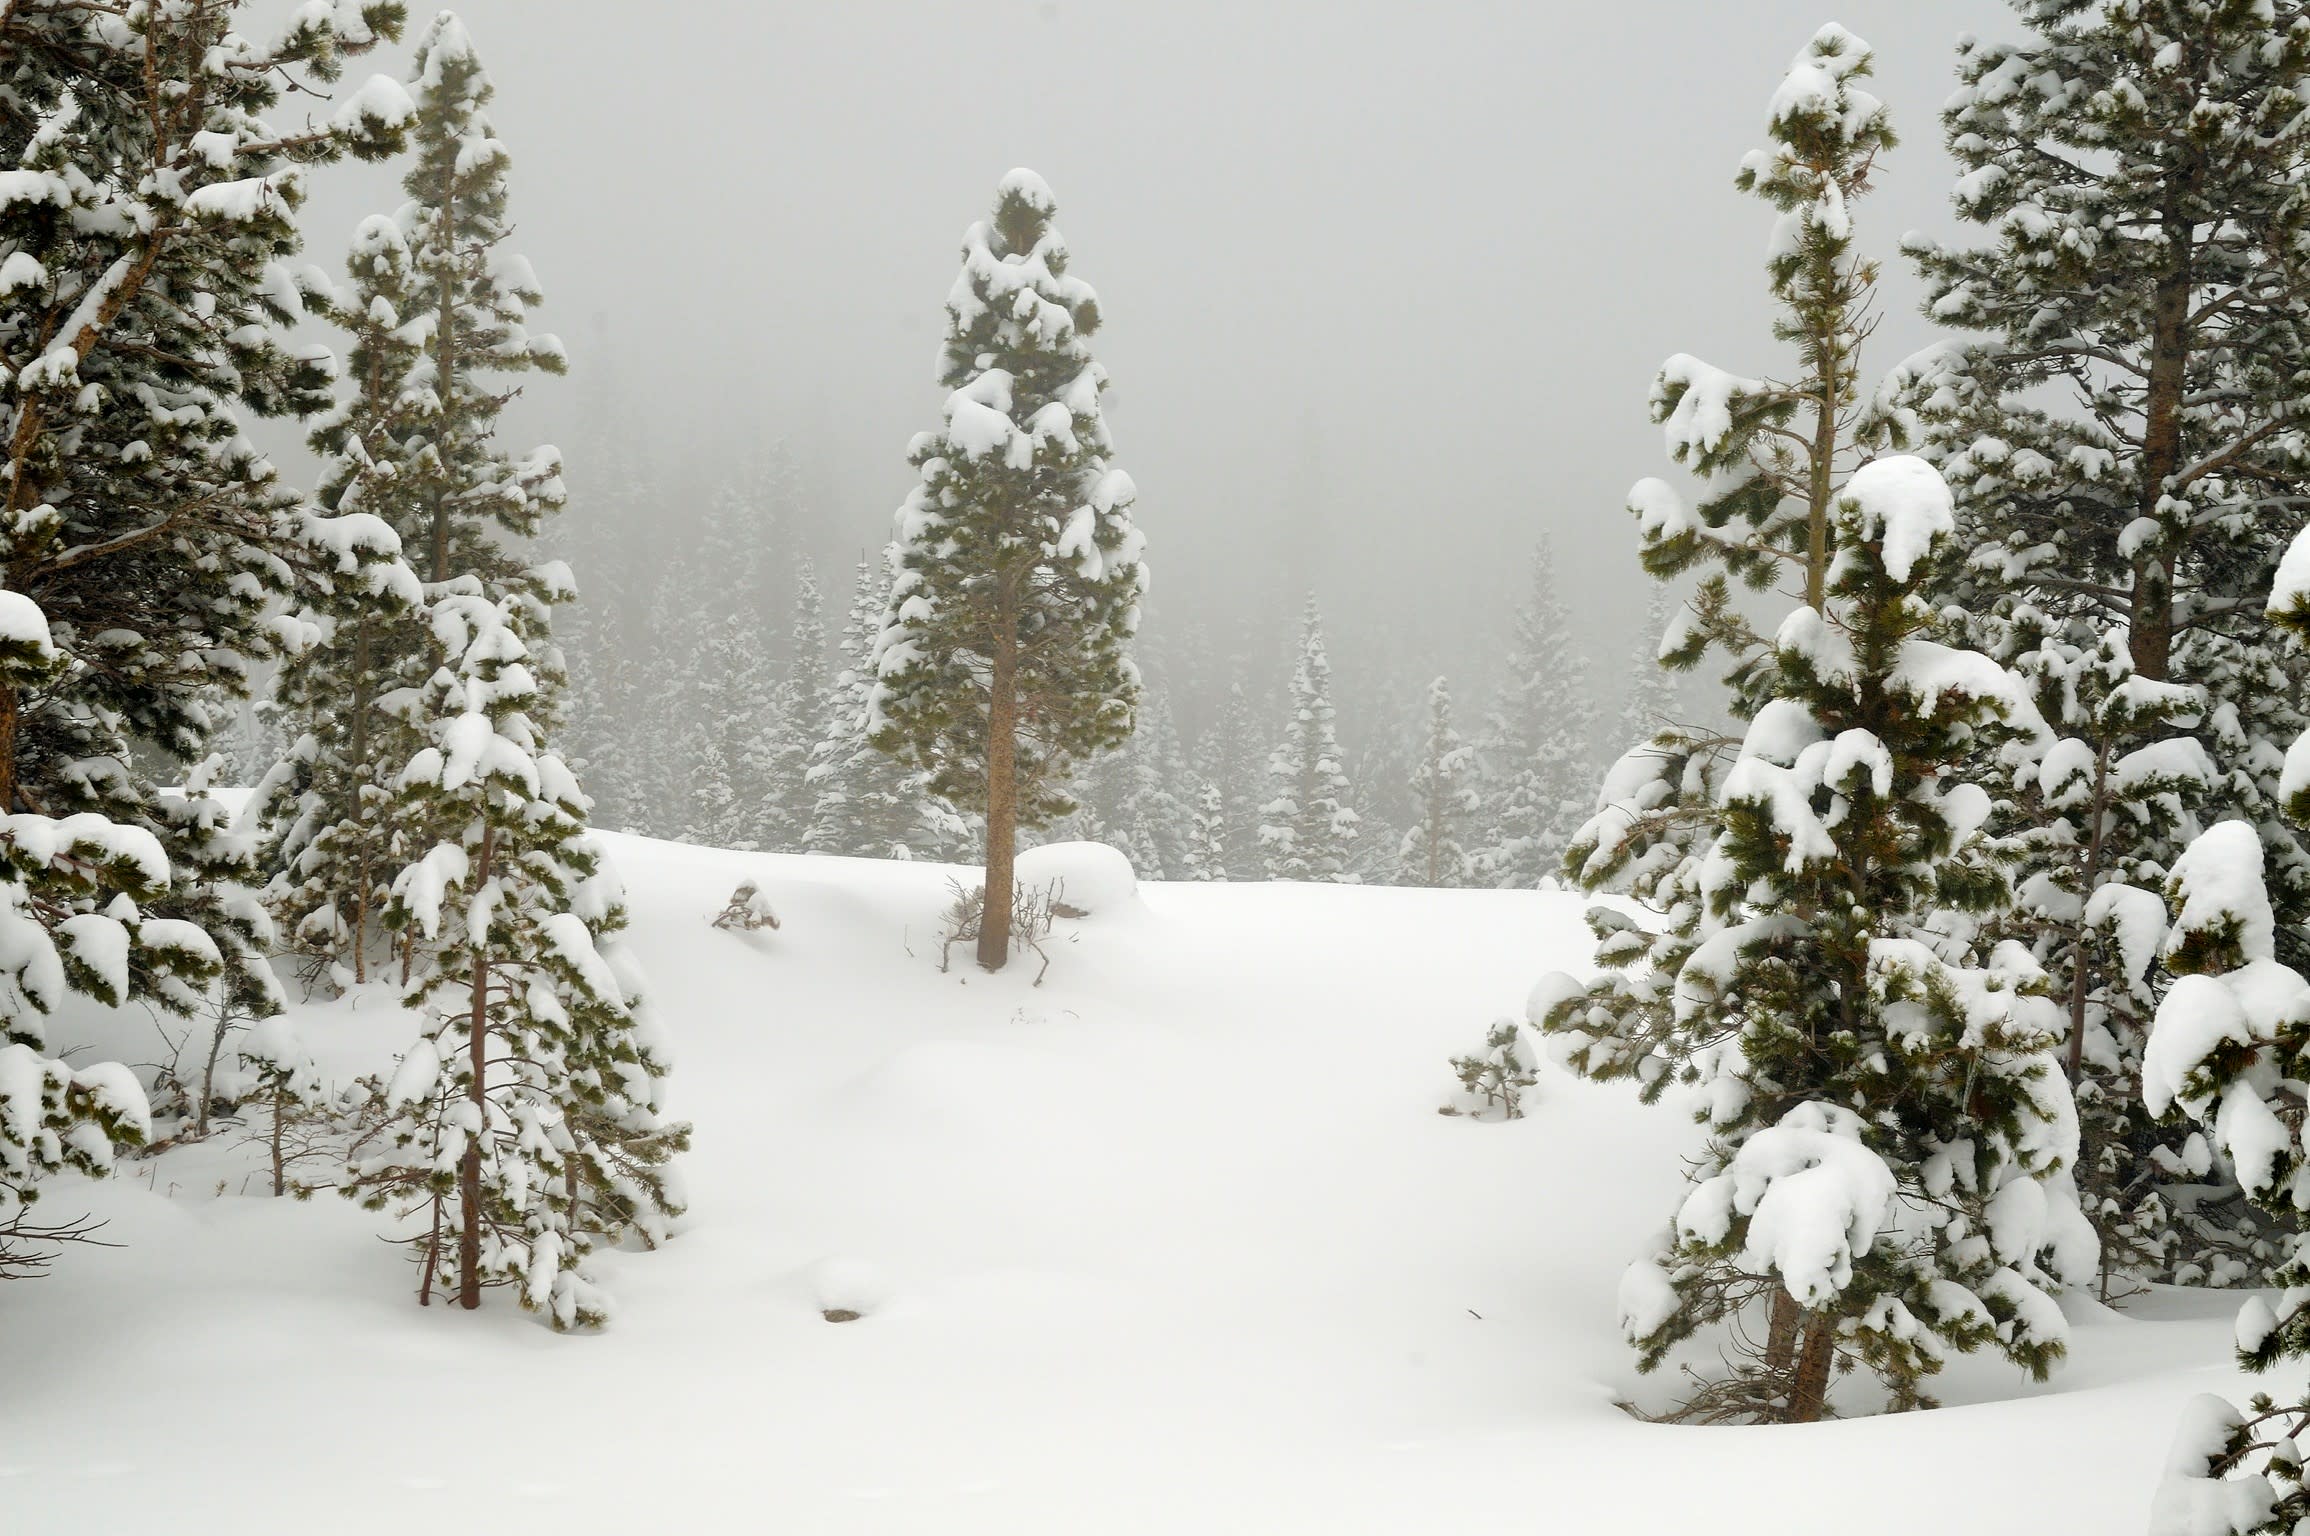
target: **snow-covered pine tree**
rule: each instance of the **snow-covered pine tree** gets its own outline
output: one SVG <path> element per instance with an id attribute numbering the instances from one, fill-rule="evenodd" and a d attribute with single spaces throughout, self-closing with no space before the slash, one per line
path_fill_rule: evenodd
<path id="1" fill-rule="evenodd" d="M 789 652 L 774 698 L 750 751 L 756 773 L 768 796 L 766 819 L 767 846 L 784 851 L 805 851 L 818 797 L 809 779 L 810 763 L 828 711 L 827 642 L 823 600 L 812 562 L 805 557 L 797 562 Z"/>
<path id="2" fill-rule="evenodd" d="M 1677 677 L 1660 661 L 1660 645 L 1676 621 L 1680 603 L 1665 583 L 1655 583 L 1651 589 L 1643 630 L 1629 662 L 1629 672 L 1617 739 L 1629 743 L 1643 742 L 1677 723 Z"/>
<path id="3" fill-rule="evenodd" d="M 2241 1306 L 2235 1332 L 2239 1364 L 2257 1374 L 2310 1356 L 2310 1240 L 2300 1225 L 2310 1170 L 2303 1129 L 2310 1100 L 2298 1065 L 2310 1043 L 2310 978 L 2280 954 L 2281 919 L 2271 888 L 2269 838 L 2254 822 L 2231 818 L 2207 828 L 2175 860 L 2167 883 L 2172 925 L 2159 910 L 2139 925 L 2139 943 L 2155 949 L 2176 979 L 2159 1003 L 2142 1062 L 2142 1094 L 2152 1115 L 2181 1112 L 2212 1142 L 2250 1200 L 2288 1237 L 2275 1279 L 2286 1288 L 2274 1304 L 2257 1295 Z M 2298 1386 L 2283 1403 L 2271 1392 L 2255 1393 L 2244 1412 L 2218 1395 L 2194 1399 L 2176 1436 L 2150 1522 L 2151 1536 L 2288 1536 L 2310 1522 L 2310 1489 L 2298 1443 L 2310 1397 Z M 2310 532 L 2298 534 L 2280 563 L 2263 610 L 2274 626 L 2310 646 Z M 2278 772 L 2278 804 L 2297 827 L 2310 826 L 2310 731 L 2287 749 Z"/>
<path id="4" fill-rule="evenodd" d="M 1474 860 L 1491 885 L 1529 890 L 1558 875 L 1564 851 L 1592 806 L 1599 758 L 1597 710 L 1588 685 L 1589 664 L 1555 590 L 1552 543 L 1544 537 L 1534 552 L 1528 601 L 1517 616 L 1505 683 L 1483 730 L 1478 752 L 1483 778 L 1484 826 Z"/>
<path id="5" fill-rule="evenodd" d="M 1224 881 L 1229 879 L 1226 804 L 1219 786 L 1207 779 L 1198 781 L 1194 814 L 1183 859 L 1185 879 L 1199 882 Z"/>
<path id="6" fill-rule="evenodd" d="M 1647 1370 L 1703 1327 L 1731 1322 L 1730 1374 L 1706 1384 L 1686 1408 L 1693 1417 L 1803 1422 L 1823 1415 L 1834 1369 L 1862 1365 L 1879 1377 L 1897 1408 L 1928 1403 L 1923 1386 L 1950 1352 L 1990 1347 L 2040 1378 L 2065 1353 L 2066 1325 L 2050 1291 L 2092 1274 L 2093 1238 L 2066 1197 L 2076 1124 L 2058 1054 L 2063 1022 L 2044 973 L 2020 944 L 1977 941 L 1978 919 L 2005 900 L 2004 851 L 1986 831 L 1991 797 L 1958 776 L 1965 759 L 1994 737 L 2035 741 L 2044 731 L 2020 682 L 1985 656 L 1934 642 L 1939 615 L 1923 595 L 1953 526 L 1948 488 L 1923 459 L 1897 455 L 1864 465 L 1837 496 L 1825 611 L 1801 606 L 1778 629 L 1764 698 L 1718 796 L 1719 828 L 1694 889 L 1701 908 L 1664 1004 L 1695 1043 L 1682 1075 L 1695 1083 L 1710 1138 L 1706 1159 L 1657 1256 L 1633 1267 L 1622 1291 L 1623 1326 Z M 1580 1065 L 1614 1032 L 1633 978 L 1610 970 L 1591 984 L 1558 974 L 1535 997 L 1555 1053 Z"/>
<path id="7" fill-rule="evenodd" d="M 586 797 L 539 730 L 540 678 L 530 667 L 529 636 L 550 633 L 551 605 L 567 593 L 559 565 L 492 583 L 470 575 L 433 587 L 427 612 L 441 663 L 422 688 L 396 702 L 424 743 L 394 781 L 397 799 L 440 837 L 395 879 L 388 923 L 418 930 L 437 963 L 414 985 L 408 1002 L 433 1020 L 404 1058 L 386 1093 L 389 1120 L 340 1187 L 371 1208 L 392 1208 L 411 1224 L 425 1301 L 437 1286 L 470 1310 L 490 1284 L 517 1285 L 521 1302 L 563 1328 L 601 1323 L 607 1303 L 579 1268 L 590 1248 L 631 1235 L 655 1242 L 683 1203 L 666 1162 L 687 1145 L 688 1127 L 658 1114 L 666 1057 L 641 1014 L 637 980 L 606 942 L 623 923 L 622 898 L 586 828 Z"/>
<path id="8" fill-rule="evenodd" d="M 1348 856 L 1358 833 L 1358 818 L 1335 727 L 1328 661 L 1317 604 L 1311 595 L 1304 609 L 1301 638 L 1290 686 L 1283 739 L 1269 756 L 1268 783 L 1270 797 L 1261 809 L 1260 841 L 1265 879 L 1343 882 L 1348 876 Z"/>
<path id="9" fill-rule="evenodd" d="M 1653 386 L 1651 415 L 1663 426 L 1670 456 L 1702 480 L 1702 499 L 1692 507 L 1666 482 L 1647 477 L 1629 493 L 1645 569 L 1661 582 L 1707 571 L 1660 642 L 1659 657 L 1673 671 L 1694 668 L 1714 649 L 1725 653 L 1723 713 L 1744 723 L 1770 694 L 1779 653 L 1751 627 L 1731 581 L 1762 589 L 1782 575 L 1786 597 L 1810 607 L 1821 598 L 1834 554 L 1836 491 L 1867 449 L 1852 436 L 1860 402 L 1855 371 L 1877 268 L 1854 249 L 1852 216 L 1881 152 L 1894 142 L 1881 104 L 1862 87 L 1872 67 L 1869 47 L 1837 26 L 1817 33 L 1788 70 L 1769 107 L 1767 146 L 1744 157 L 1737 184 L 1771 204 L 1778 214 L 1766 269 L 1778 313 L 1774 334 L 1794 345 L 1799 366 L 1788 382 L 1738 378 L 1684 354 L 1667 360 Z M 1674 1007 L 1669 985 L 1700 941 L 1702 865 L 1721 829 L 1720 792 L 1741 740 L 1704 725 L 1645 734 L 1606 772 L 1593 815 L 1574 837 L 1563 867 L 1585 890 L 1637 900 L 1666 920 L 1642 925 L 1617 906 L 1593 906 L 1588 915 L 1608 971 L 1573 1066 L 1597 1077 L 1636 1077 L 1651 1098 L 1679 1076 L 1701 1041 Z"/>
<path id="10" fill-rule="evenodd" d="M 868 744 L 871 698 L 875 683 L 873 651 L 888 609 L 889 577 L 863 557 L 856 568 L 852 599 L 837 650 L 840 666 L 826 692 L 825 717 L 806 772 L 813 806 L 805 843 L 805 851 L 902 860 L 945 858 L 968 847 L 975 832 L 968 821 L 927 792 L 923 774 Z"/>
<path id="11" fill-rule="evenodd" d="M 411 104 L 393 81 L 373 79 L 324 115 L 284 128 L 268 118 L 289 93 L 320 101 L 346 61 L 398 32 L 397 4 L 307 6 L 270 39 L 239 31 L 242 6 L 140 7 L 133 26 L 111 7 L 29 2 L 0 9 L 0 145 L 11 187 L 0 221 L 0 368 L 11 383 L 0 412 L 0 813 L 9 822 L 0 871 L 6 1001 L 0 1003 L 0 1225 L 20 1240 L 36 1234 L 24 1211 L 37 1180 L 62 1164 L 101 1171 L 115 1143 L 141 1135 L 145 1095 L 125 1069 L 68 1066 L 45 1052 L 42 1020 L 75 994 L 188 1014 L 220 985 L 245 1009 L 271 1011 L 279 995 L 265 962 L 270 927 L 248 891 L 250 853 L 195 768 L 257 667 L 300 627 L 275 616 L 300 574 L 327 570 L 352 585 L 393 551 L 381 528 L 311 515 L 244 434 L 242 414 L 295 418 L 327 405 L 328 367 L 286 336 L 308 298 L 295 216 L 309 168 L 349 155 L 378 159 L 398 148 Z M 0 1273 L 39 1261 L 14 1249 Z M 164 798 L 164 783 L 187 783 L 196 793 Z"/>
<path id="12" fill-rule="evenodd" d="M 1429 686 L 1428 728 L 1421 759 L 1411 775 L 1410 785 L 1417 812 L 1416 820 L 1399 845 L 1400 877 L 1403 883 L 1435 887 L 1460 886 L 1468 883 L 1472 865 L 1464 844 L 1464 829 L 1476 803 L 1472 779 L 1472 754 L 1453 725 L 1448 681 L 1439 675 Z"/>
<path id="13" fill-rule="evenodd" d="M 774 790 L 759 746 L 766 734 L 775 734 L 778 693 L 777 670 L 767 642 L 767 628 L 757 610 L 737 609 L 689 625 L 691 685 L 682 692 L 691 709 L 685 753 L 690 766 L 688 811 L 680 840 L 715 847 L 752 850 L 765 846 L 775 817 Z"/>
<path id="14" fill-rule="evenodd" d="M 1069 810 L 1064 791 L 1076 763 L 1128 736 L 1137 694 L 1137 672 L 1126 655 L 1144 582 L 1131 479 L 1108 462 L 1109 439 L 1098 401 L 1106 376 L 1088 349 L 1101 315 L 1094 290 L 1069 272 L 1069 252 L 1052 222 L 1057 204 L 1040 176 L 1019 168 L 1002 178 L 991 217 L 965 232 L 962 272 L 948 298 L 949 327 L 939 378 L 949 391 L 942 428 L 917 438 L 909 454 L 923 479 L 898 515 L 891 608 L 876 650 L 877 682 L 870 700 L 873 744 L 928 772 L 931 792 L 958 809 L 985 815 L 985 909 L 976 958 L 990 971 L 1008 962 L 1016 836 Z"/>
<path id="15" fill-rule="evenodd" d="M 1197 767 L 1204 779 L 1219 791 L 1224 819 L 1222 831 L 1225 867 L 1248 878 L 1250 872 L 1264 867 L 1260 840 L 1261 810 L 1267 800 L 1267 750 L 1263 745 L 1257 715 L 1241 679 L 1232 680 L 1209 727 L 1198 744 Z"/>
<path id="16" fill-rule="evenodd" d="M 2035 908 L 2042 959 L 2075 998 L 2090 1175 L 2105 1228 L 2153 1277 L 2255 1280 L 2259 1220 L 2235 1200 L 2199 1200 L 2186 1130 L 2154 1128 L 2135 1095 L 2143 1008 L 2170 980 L 2159 967 L 2137 981 L 2114 946 L 2079 942 L 2079 906 L 2107 885 L 2155 885 L 2203 821 L 2238 814 L 2262 827 L 2283 957 L 2310 965 L 2310 842 L 2274 808 L 2283 747 L 2309 722 L 2303 658 L 2274 644 L 2258 598 L 2310 495 L 2310 441 L 2298 428 L 2300 358 L 2310 290 L 2272 277 L 2310 254 L 2310 216 L 2291 184 L 2310 147 L 2304 96 L 2310 61 L 2310 6 L 2156 0 L 2097 11 L 2030 0 L 2015 7 L 2030 35 L 2018 43 L 1967 42 L 1943 124 L 1961 170 L 1954 201 L 1980 243 L 1913 243 L 1934 317 L 1974 335 L 1913 357 L 1887 385 L 1886 421 L 1946 468 L 1972 553 L 1944 600 L 1977 616 L 1976 643 L 2016 668 L 2057 675 L 2116 640 L 2132 679 L 2097 664 L 2110 699 L 2180 687 L 2160 708 L 2056 719 L 2076 762 L 2139 762 L 2193 738 L 2205 755 L 2170 783 L 2170 806 L 2072 790 L 2020 880 L 2054 899 Z M 2194 1229 L 2142 1246 L 2144 1202 L 2187 1211 Z M 2063 828 L 2086 840 L 2090 859 L 2063 843 Z"/>
<path id="17" fill-rule="evenodd" d="M 1124 848 L 1140 878 L 1151 880 L 1178 878 L 1185 870 L 1193 814 L 1181 796 L 1189 777 L 1166 689 L 1145 689 L 1142 693 L 1135 731 L 1115 756 L 1121 791 L 1115 811 L 1115 827 L 1129 844 Z"/>
<path id="18" fill-rule="evenodd" d="M 508 155 L 485 110 L 495 91 L 459 18 L 440 12 L 417 41 L 410 79 L 412 162 L 401 183 L 410 200 L 395 215 L 364 220 L 348 261 L 354 289 L 330 311 L 354 335 L 352 394 L 315 432 L 312 445 L 327 456 L 321 495 L 325 507 L 368 514 L 392 528 L 423 581 L 513 579 L 520 565 L 501 537 L 531 538 L 565 499 L 558 452 L 548 446 L 513 454 L 496 440 L 497 417 L 512 397 L 508 377 L 566 368 L 559 340 L 527 330 L 527 311 L 543 297 L 528 261 L 506 249 Z M 406 759 L 416 745 L 383 704 L 398 691 L 421 684 L 431 660 L 417 592 L 387 604 L 352 592 L 324 614 L 322 643 L 285 666 L 278 693 L 297 743 L 258 801 L 276 877 L 270 896 L 296 934 L 334 955 L 348 977 L 364 977 L 379 895 L 410 838 L 423 837 L 384 794 L 388 766 Z M 540 633 L 530 640 L 546 711 L 559 708 L 560 652 Z"/>

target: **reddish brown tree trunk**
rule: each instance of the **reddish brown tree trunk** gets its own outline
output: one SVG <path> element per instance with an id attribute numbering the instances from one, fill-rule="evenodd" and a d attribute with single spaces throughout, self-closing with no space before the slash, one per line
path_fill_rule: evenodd
<path id="1" fill-rule="evenodd" d="M 476 1122 L 460 1164 L 459 1305 L 468 1310 L 479 1308 L 481 1298 L 480 1258 L 482 1217 L 481 1200 L 481 1138 L 486 1132 L 487 994 L 489 967 L 485 952 L 477 947 L 473 955 L 472 1001 L 469 1022 L 469 1100 L 475 1111 Z M 483 833 L 474 887 L 484 886 L 490 878 L 494 830 Z"/>
<path id="2" fill-rule="evenodd" d="M 1018 805 L 1016 762 L 1017 711 L 1015 661 L 1006 621 L 992 660 L 988 722 L 986 848 L 977 960 L 986 971 L 998 971 L 1006 964 L 1010 946 L 1015 877 L 1014 868 Z"/>
<path id="3" fill-rule="evenodd" d="M 2160 222 L 2172 252 L 2172 263 L 2161 277 L 2153 300 L 2149 375 L 2145 394 L 2140 516 L 2155 517 L 2170 478 L 2181 468 L 2182 409 L 2190 352 L 2189 312 L 2193 282 L 2190 246 L 2195 234 L 2183 203 L 2187 166 L 2173 170 Z M 2178 550 L 2170 546 L 2141 560 L 2135 567 L 2129 629 L 2129 650 L 2134 669 L 2147 679 L 2167 680 L 2175 635 L 2174 586 Z"/>
<path id="4" fill-rule="evenodd" d="M 1836 1319 L 1826 1314 L 1812 1314 L 1807 1317 L 1801 1350 L 1797 1358 L 1794 1382 L 1786 1423 L 1808 1423 L 1817 1421 L 1824 1413 L 1834 1351 Z"/>

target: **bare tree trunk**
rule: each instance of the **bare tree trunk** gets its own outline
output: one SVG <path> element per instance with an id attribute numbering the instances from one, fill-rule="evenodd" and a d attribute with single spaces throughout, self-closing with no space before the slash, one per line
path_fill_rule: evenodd
<path id="1" fill-rule="evenodd" d="M 269 1144 L 273 1196 L 278 1197 L 285 1195 L 284 1127 L 286 1110 L 282 1095 L 277 1090 L 273 1105 L 273 1116 Z"/>
<path id="2" fill-rule="evenodd" d="M 977 958 L 984 970 L 998 971 L 1006 964 L 1010 947 L 1015 878 L 1014 869 L 1018 805 L 1016 758 L 1017 707 L 1015 646 L 1011 617 L 1005 605 L 991 666 L 988 722 L 986 848 Z"/>
<path id="3" fill-rule="evenodd" d="M 2194 171 L 2186 165 L 2171 170 L 2160 225 L 2173 253 L 2172 265 L 2161 276 L 2153 300 L 2149 375 L 2145 394 L 2140 516 L 2155 517 L 2169 480 L 2181 467 L 2182 408 L 2190 358 L 2191 242 L 2195 233 L 2184 203 L 2183 177 L 2194 178 Z M 2141 561 L 2135 568 L 2129 627 L 2129 650 L 2135 670 L 2147 679 L 2167 680 L 2175 636 L 2174 587 L 2178 550 L 2170 547 Z"/>
<path id="4" fill-rule="evenodd" d="M 16 807 L 16 763 L 18 728 L 21 710 L 20 692 L 12 686 L 0 684 L 0 814 L 12 813 Z"/>
<path id="5" fill-rule="evenodd" d="M 435 356 L 438 398 L 445 424 L 454 419 L 457 354 L 457 341 L 455 300 L 459 277 L 454 234 L 455 168 L 444 174 L 440 203 L 441 226 L 450 252 L 446 269 L 438 274 L 441 290 L 435 340 Z M 446 487 L 437 487 L 434 499 L 431 538 L 430 581 L 438 583 L 448 580 L 450 505 Z M 436 443 L 437 450 L 441 450 L 444 470 L 449 468 L 445 444 Z"/>
<path id="6" fill-rule="evenodd" d="M 487 994 L 489 967 L 485 951 L 477 946 L 473 954 L 472 1000 L 469 1021 L 469 1101 L 475 1109 L 476 1121 L 460 1164 L 461 1226 L 459 1236 L 459 1306 L 472 1311 L 480 1306 L 481 1188 L 481 1140 L 486 1131 Z M 495 829 L 484 831 L 474 881 L 476 889 L 490 879 Z"/>
<path id="7" fill-rule="evenodd" d="M 351 753 L 356 770 L 367 771 L 368 714 L 372 704 L 369 690 L 373 640 L 371 623 L 364 618 L 357 625 L 355 667 L 357 682 L 352 702 Z M 355 983 L 359 985 L 366 982 L 366 938 L 371 888 L 368 839 L 365 828 L 355 863 L 355 881 L 350 943 Z M 358 783 L 354 785 L 357 818 L 365 823 L 375 808 L 361 803 L 368 786 Z"/>
<path id="8" fill-rule="evenodd" d="M 1797 1360 L 1794 1385 L 1785 1422 L 1808 1423 L 1817 1421 L 1824 1414 L 1836 1333 L 1836 1319 L 1828 1313 L 1808 1314 L 1804 1331 L 1802 1348 Z"/>
<path id="9" fill-rule="evenodd" d="M 1776 1286 L 1772 1296 L 1765 1360 L 1766 1369 L 1777 1379 L 1787 1383 L 1793 1379 L 1794 1360 L 1802 1309 L 1783 1287 Z"/>
<path id="10" fill-rule="evenodd" d="M 429 1306 L 439 1257 L 443 1206 L 439 1195 L 432 1198 L 431 1224 L 425 1248 L 419 1299 L 421 1306 Z"/>
<path id="11" fill-rule="evenodd" d="M 1840 356 L 1833 336 L 1815 337 L 1816 364 L 1821 377 L 1821 394 L 1815 405 L 1816 416 L 1810 453 L 1808 493 L 1808 537 L 1804 588 L 1806 605 L 1820 611 L 1825 609 L 1825 588 L 1828 565 L 1830 512 L 1837 447 L 1837 402 Z"/>

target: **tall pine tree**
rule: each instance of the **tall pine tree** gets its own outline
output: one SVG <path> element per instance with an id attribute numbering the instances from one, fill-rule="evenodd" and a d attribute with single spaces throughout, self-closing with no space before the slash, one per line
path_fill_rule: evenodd
<path id="1" fill-rule="evenodd" d="M 2310 10 L 2295 2 L 2148 0 L 2104 10 L 2020 0 L 2021 43 L 1967 42 L 1944 124 L 1961 172 L 1954 201 L 1975 242 L 1913 245 L 1935 319 L 1974 334 L 1911 360 L 1889 384 L 1887 421 L 1945 467 L 1971 552 L 1944 600 L 1976 616 L 1975 642 L 2060 695 L 2053 716 L 2074 781 L 2022 793 L 2016 812 L 2038 830 L 2019 881 L 2031 940 L 2065 992 L 2085 1126 L 2089 1195 L 2116 1261 L 2160 1278 L 2259 1281 L 2263 1224 L 2233 1189 L 2208 1197 L 2184 1130 L 2154 1128 L 2135 1088 L 2149 1009 L 2171 979 L 2160 963 L 2137 975 L 2104 919 L 2148 897 L 2202 823 L 2241 815 L 2261 828 L 2284 958 L 2310 964 L 2310 842 L 2276 810 L 2282 750 L 2309 722 L 2303 657 L 2274 642 L 2259 596 L 2310 499 L 2310 441 L 2298 428 L 2310 291 L 2286 278 L 2310 251 L 2310 214 L 2294 184 L 2309 147 Z"/>
<path id="2" fill-rule="evenodd" d="M 9 382 L 0 418 L 0 813 L 9 824 L 0 866 L 0 1274 L 20 1260 L 35 1183 L 62 1164 L 97 1172 L 143 1129 L 144 1094 L 123 1069 L 69 1066 L 46 1052 L 44 1020 L 74 995 L 189 1014 L 219 989 L 248 1012 L 276 1008 L 268 922 L 248 893 L 252 856 L 196 768 L 257 666 L 310 627 L 278 618 L 304 577 L 358 589 L 393 555 L 391 536 L 370 523 L 312 515 L 244 434 L 244 415 L 296 419 L 328 405 L 328 365 L 287 336 L 313 289 L 300 270 L 297 214 L 309 166 L 398 149 L 411 105 L 393 81 L 372 79 L 329 114 L 286 134 L 268 118 L 286 94 L 320 98 L 348 59 L 397 34 L 401 7 L 386 2 L 303 8 L 276 37 L 245 34 L 238 4 L 120 9 L 39 1 L 0 9 L 0 143 L 12 189 L 0 216 L 0 366 Z"/>
<path id="3" fill-rule="evenodd" d="M 931 791 L 958 809 L 985 816 L 984 915 L 976 958 L 991 971 L 1008 961 L 1017 833 L 1063 814 L 1073 765 L 1130 733 L 1138 679 L 1124 649 L 1135 628 L 1144 578 L 1131 479 L 1112 465 L 1099 399 L 1106 377 L 1088 347 L 1101 316 L 1094 290 L 1071 272 L 1050 189 L 1032 171 L 1012 170 L 999 185 L 992 217 L 965 232 L 962 273 L 948 299 L 949 327 L 939 379 L 949 391 L 942 428 L 917 439 L 909 455 L 922 480 L 898 516 L 891 608 L 876 650 L 877 684 L 871 699 L 874 744 L 928 770 Z"/>

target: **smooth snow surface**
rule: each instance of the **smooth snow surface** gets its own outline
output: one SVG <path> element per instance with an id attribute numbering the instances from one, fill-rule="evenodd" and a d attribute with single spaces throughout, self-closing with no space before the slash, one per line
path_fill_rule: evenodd
<path id="1" fill-rule="evenodd" d="M 1679 1429 L 1638 1423 L 1612 1403 L 1671 1401 L 1674 1375 L 1637 1379 L 1618 1329 L 1623 1272 L 1677 1212 L 1695 1131 L 1681 1109 L 1543 1072 L 1521 1122 L 1444 1118 L 1449 1067 L 1550 970 L 1586 968 L 1580 899 L 1551 893 L 1149 883 L 1120 908 L 1058 924 L 1049 976 L 936 969 L 949 866 L 725 853 L 609 837 L 633 903 L 632 942 L 678 1056 L 671 1108 L 696 1122 L 691 1213 L 661 1252 L 610 1255 L 597 1274 L 619 1303 L 608 1333 L 557 1337 L 495 1292 L 477 1315 L 415 1306 L 410 1269 L 371 1216 L 336 1198 L 263 1199 L 259 1152 L 225 1137 L 126 1165 L 116 1181 L 52 1180 L 41 1213 L 97 1212 L 124 1249 L 68 1252 L 50 1278 L 0 1288 L 0 1532 L 361 1536 L 454 1526 L 499 1536 L 708 1531 L 924 1536 L 1709 1532 L 1714 1536 L 2012 1536 L 2141 1530 L 2175 1430 L 2196 1393 L 2245 1394 L 2227 1361 L 2239 1296 L 2154 1292 L 2121 1314 L 2072 1300 L 2073 1362 L 2043 1389 L 1986 1360 L 1962 1361 L 1940 1382 L 1949 1410 L 1792 1429 Z M 390 990 L 299 1008 L 294 1036 L 327 1077 L 385 1066 L 412 1033 Z M 149 1061 L 160 1049 L 143 1017 L 58 1022 L 56 1040 Z M 709 926 L 740 879 L 757 879 L 783 921 L 775 936 Z"/>

